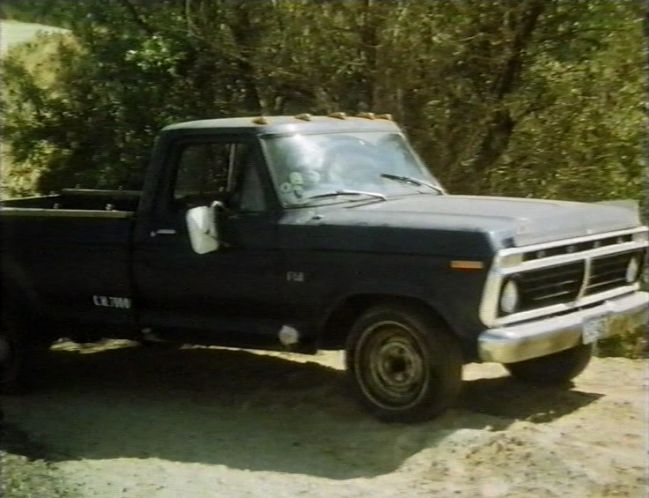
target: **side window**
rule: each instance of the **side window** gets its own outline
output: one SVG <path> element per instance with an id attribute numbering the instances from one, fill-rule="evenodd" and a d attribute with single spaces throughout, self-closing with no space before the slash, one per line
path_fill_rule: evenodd
<path id="1" fill-rule="evenodd" d="M 219 200 L 237 209 L 248 211 L 260 211 L 264 209 L 263 194 L 258 174 L 251 159 L 254 155 L 250 144 L 231 142 L 202 142 L 186 144 L 181 150 L 177 163 L 176 179 L 173 192 L 174 205 L 179 209 L 187 208 L 210 203 L 215 200 Z"/>
<path id="2" fill-rule="evenodd" d="M 186 145 L 181 151 L 178 162 L 174 192 L 174 199 L 177 205 L 190 205 L 196 202 L 220 199 L 227 193 L 229 186 L 231 159 L 233 144 L 223 143 L 198 143 Z"/>

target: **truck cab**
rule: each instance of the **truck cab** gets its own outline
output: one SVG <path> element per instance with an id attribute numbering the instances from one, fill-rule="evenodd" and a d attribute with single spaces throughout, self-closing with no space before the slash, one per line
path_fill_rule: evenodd
<path id="1" fill-rule="evenodd" d="M 163 130 L 153 155 L 156 174 L 148 176 L 138 214 L 134 243 L 134 269 L 140 300 L 137 307 L 141 322 L 163 334 L 173 333 L 169 328 L 200 331 L 218 317 L 226 334 L 222 341 L 234 338 L 241 345 L 242 335 L 256 334 L 248 339 L 256 346 L 277 344 L 279 330 L 295 330 L 301 339 L 293 348 L 316 350 L 320 324 L 343 282 L 337 282 L 330 272 L 343 263 L 344 255 L 337 255 L 336 244 L 343 244 L 353 234 L 333 233 L 345 226 L 362 228 L 363 221 L 350 221 L 335 227 L 328 222 L 329 214 L 385 201 L 385 196 L 418 196 L 422 192 L 439 195 L 442 188 L 426 186 L 435 181 L 413 151 L 397 126 L 387 119 L 285 118 L 265 118 L 266 124 L 245 118 L 203 121 L 174 125 Z M 201 238 L 190 230 L 191 211 L 206 213 L 210 226 L 218 228 L 218 249 L 213 235 L 202 234 L 208 245 L 198 250 Z M 424 184 L 381 178 L 380 174 L 418 177 Z M 229 331 L 228 321 L 246 323 L 235 337 Z"/>

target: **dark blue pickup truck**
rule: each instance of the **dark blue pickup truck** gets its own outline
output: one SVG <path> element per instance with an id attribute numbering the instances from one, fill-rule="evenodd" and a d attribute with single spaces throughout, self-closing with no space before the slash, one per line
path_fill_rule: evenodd
<path id="1" fill-rule="evenodd" d="M 449 195 L 424 166 L 398 127 L 386 116 L 349 117 L 338 115 L 217 119 L 181 123 L 165 128 L 157 140 L 142 191 L 63 190 L 59 195 L 4 201 L 0 212 L 2 280 L 1 386 L 8 392 L 34 371 L 37 355 L 61 335 L 83 341 L 109 336 L 314 353 L 322 349 L 345 349 L 350 380 L 360 399 L 376 417 L 394 422 L 429 419 L 451 405 L 461 388 L 463 364 L 476 361 L 501 362 L 515 376 L 534 383 L 565 383 L 586 368 L 595 340 L 646 321 L 649 294 L 638 289 L 648 241 L 647 228 L 640 225 L 637 209 L 621 204 L 593 204 L 540 200 Z"/>

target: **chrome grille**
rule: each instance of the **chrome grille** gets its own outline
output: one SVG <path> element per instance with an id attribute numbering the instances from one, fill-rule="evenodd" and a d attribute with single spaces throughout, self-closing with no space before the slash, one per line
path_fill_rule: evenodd
<path id="1" fill-rule="evenodd" d="M 519 312 L 532 310 L 557 304 L 574 302 L 583 296 L 589 296 L 627 285 L 626 276 L 627 267 L 631 258 L 636 256 L 641 262 L 643 254 L 642 250 L 608 255 L 591 259 L 590 264 L 590 269 L 586 278 L 586 259 L 580 260 L 570 263 L 521 272 L 514 274 L 510 277 L 516 281 L 520 295 Z"/>
<path id="2" fill-rule="evenodd" d="M 629 261 L 636 253 L 624 253 L 598 258 L 594 258 L 591 263 L 590 277 L 584 292 L 585 295 L 591 295 L 621 286 L 626 284 L 626 272 Z"/>
<path id="3" fill-rule="evenodd" d="M 528 310 L 574 300 L 577 298 L 584 279 L 584 262 L 581 261 L 563 265 L 524 272 L 515 276 L 520 295 L 520 311 Z"/>
<path id="4" fill-rule="evenodd" d="M 649 241 L 649 231 L 646 226 L 623 230 L 553 242 L 504 249 L 499 251 L 487 277 L 480 309 L 481 322 L 490 327 L 496 327 L 566 312 L 595 304 L 638 290 L 640 283 L 637 278 L 630 282 L 626 281 L 630 258 L 637 257 L 641 272 Z M 498 303 L 508 281 L 516 281 L 519 294 L 519 305 L 513 313 L 504 313 Z"/>

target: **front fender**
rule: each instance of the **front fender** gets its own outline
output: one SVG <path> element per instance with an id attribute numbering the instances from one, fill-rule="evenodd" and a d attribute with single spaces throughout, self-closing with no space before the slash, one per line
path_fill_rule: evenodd
<path id="1" fill-rule="evenodd" d="M 326 301 L 328 305 L 324 307 L 318 321 L 321 325 L 320 331 L 328 323 L 334 314 L 348 303 L 355 301 L 369 302 L 388 299 L 406 299 L 420 302 L 430 308 L 440 316 L 457 336 L 467 340 L 474 340 L 483 328 L 479 318 L 479 307 L 482 297 L 482 292 L 486 278 L 486 270 L 468 272 L 452 270 L 450 265 L 439 263 L 435 265 L 428 264 L 424 267 L 410 268 L 402 266 L 394 271 L 384 268 L 379 272 L 364 275 L 359 271 L 355 278 L 340 283 Z"/>

